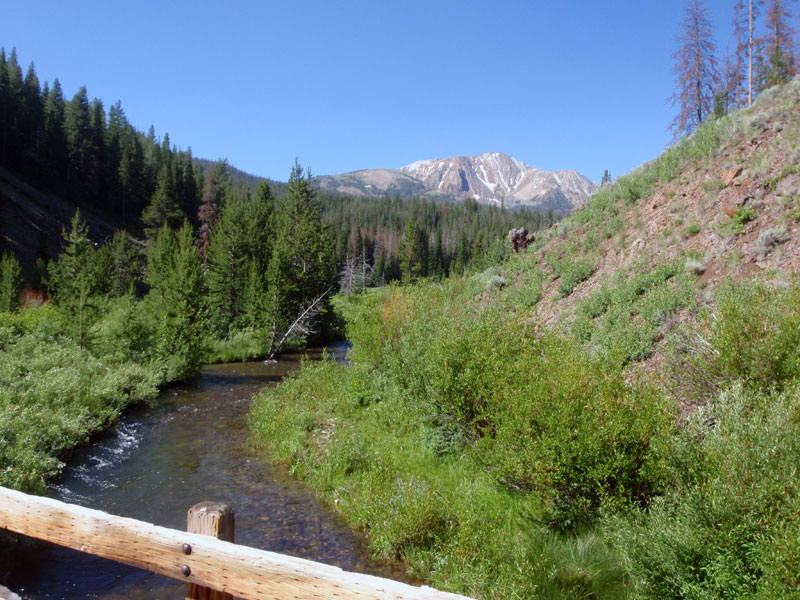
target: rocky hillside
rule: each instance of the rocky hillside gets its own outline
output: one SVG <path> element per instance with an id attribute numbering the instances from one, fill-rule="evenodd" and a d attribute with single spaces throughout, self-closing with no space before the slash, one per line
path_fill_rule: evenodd
<path id="1" fill-rule="evenodd" d="M 658 369 L 669 332 L 678 325 L 691 323 L 704 306 L 709 306 L 716 291 L 727 282 L 758 278 L 785 287 L 800 269 L 800 78 L 780 88 L 773 88 L 762 94 L 752 107 L 707 124 L 651 162 L 601 188 L 591 200 L 535 242 L 521 258 L 520 267 L 509 268 L 497 275 L 504 279 L 504 293 L 522 294 L 539 285 L 540 298 L 530 310 L 531 318 L 544 327 L 566 327 L 597 352 L 605 352 L 623 336 L 631 373 Z"/>
<path id="2" fill-rule="evenodd" d="M 358 171 L 341 175 L 319 177 L 315 180 L 320 188 L 351 195 L 376 196 L 390 195 L 435 197 L 457 199 L 471 197 L 484 204 L 502 205 L 508 208 L 527 206 L 567 214 L 582 204 L 599 186 L 574 170 L 548 172 L 531 167 L 505 154 L 496 152 L 473 156 L 464 156 L 441 159 L 417 161 L 398 170 L 380 169 Z"/>

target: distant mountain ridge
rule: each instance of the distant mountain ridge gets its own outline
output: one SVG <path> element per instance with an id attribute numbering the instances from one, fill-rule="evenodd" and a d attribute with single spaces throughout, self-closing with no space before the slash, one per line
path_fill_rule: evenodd
<path id="1" fill-rule="evenodd" d="M 580 206 L 598 189 L 598 185 L 574 170 L 546 171 L 532 167 L 503 153 L 493 152 L 474 156 L 462 156 L 431 160 L 420 160 L 397 170 L 385 169 L 370 169 L 338 175 L 316 177 L 315 181 L 320 189 L 349 195 L 370 196 L 397 195 L 449 199 L 474 198 L 482 204 L 502 205 L 509 208 L 526 206 L 566 214 Z"/>

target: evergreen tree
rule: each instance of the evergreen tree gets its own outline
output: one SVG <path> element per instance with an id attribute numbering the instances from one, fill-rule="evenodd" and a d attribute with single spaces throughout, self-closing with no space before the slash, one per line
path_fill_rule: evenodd
<path id="1" fill-rule="evenodd" d="M 145 227 L 145 232 L 148 239 L 152 240 L 162 226 L 166 225 L 172 228 L 176 227 L 184 217 L 176 199 L 174 173 L 168 160 L 164 160 L 158 174 L 156 188 L 149 205 L 142 213 L 141 219 Z"/>
<path id="2" fill-rule="evenodd" d="M 186 221 L 177 232 L 165 226 L 160 229 L 148 254 L 148 267 L 146 273 L 146 281 L 151 288 L 145 300 L 149 303 L 158 324 L 154 352 L 165 368 L 165 380 L 172 381 L 182 379 L 196 372 L 201 364 L 203 356 L 204 321 L 203 300 L 204 292 L 200 259 L 194 244 L 194 234 L 192 226 Z"/>
<path id="3" fill-rule="evenodd" d="M 23 100 L 24 130 L 24 137 L 26 149 L 26 160 L 25 171 L 32 175 L 38 175 L 37 171 L 41 164 L 40 156 L 44 149 L 45 137 L 43 97 L 33 63 L 31 63 L 25 77 L 22 94 Z"/>
<path id="4" fill-rule="evenodd" d="M 430 253 L 431 260 L 430 263 L 429 274 L 433 277 L 440 279 L 446 277 L 447 273 L 443 244 L 443 232 L 441 224 L 438 224 L 436 228 L 433 247 Z"/>
<path id="5" fill-rule="evenodd" d="M 471 258 L 471 245 L 466 235 L 466 232 L 463 228 L 459 233 L 458 239 L 454 253 L 453 264 L 454 266 L 452 272 L 460 276 L 464 274 Z"/>
<path id="6" fill-rule="evenodd" d="M 177 182 L 178 189 L 177 194 L 179 206 L 184 214 L 195 220 L 198 209 L 198 191 L 191 149 L 189 148 L 182 156 L 180 163 L 177 165 L 178 169 Z"/>
<path id="7" fill-rule="evenodd" d="M 718 83 L 718 70 L 710 18 L 702 0 L 689 0 L 682 24 L 682 31 L 680 37 L 680 47 L 673 55 L 676 62 L 673 70 L 676 76 L 677 91 L 671 98 L 673 106 L 678 105 L 679 110 L 671 126 L 676 139 L 692 132 L 711 114 Z"/>
<path id="8" fill-rule="evenodd" d="M 6 67 L 6 78 L 5 91 L 6 97 L 5 134 L 6 138 L 4 142 L 5 150 L 4 161 L 15 169 L 19 169 L 22 163 L 25 135 L 24 92 L 22 71 L 17 59 L 16 49 L 12 49 Z"/>
<path id="9" fill-rule="evenodd" d="M 8 312 L 16 309 L 19 304 L 19 295 L 22 283 L 20 266 L 15 256 L 4 252 L 0 260 L 0 312 Z"/>
<path id="10" fill-rule="evenodd" d="M 119 101 L 109 108 L 105 138 L 104 177 L 107 183 L 109 200 L 108 206 L 124 219 L 124 213 L 123 188 L 121 176 L 122 150 L 122 140 L 125 128 L 127 124 L 125 114 Z"/>
<path id="11" fill-rule="evenodd" d="M 47 275 L 49 268 L 50 257 L 49 252 L 48 236 L 42 231 L 40 231 L 38 237 L 33 273 L 31 284 L 32 289 L 37 291 L 46 292 Z"/>
<path id="12" fill-rule="evenodd" d="M 215 318 L 214 323 L 219 331 L 226 333 L 243 311 L 242 301 L 250 264 L 245 249 L 245 232 L 242 227 L 245 213 L 244 200 L 240 198 L 235 198 L 226 203 L 212 232 L 209 245 L 205 254 L 208 267 L 207 276 L 208 298 Z"/>
<path id="13" fill-rule="evenodd" d="M 0 48 L 0 164 L 7 164 L 9 132 L 10 91 L 7 60 L 4 48 Z"/>
<path id="14" fill-rule="evenodd" d="M 211 240 L 211 231 L 217 222 L 219 208 L 215 200 L 214 179 L 212 170 L 207 171 L 205 184 L 203 190 L 203 195 L 198 209 L 197 220 L 199 224 L 198 233 L 196 243 L 200 251 L 201 257 L 206 261 L 206 252 Z"/>
<path id="15" fill-rule="evenodd" d="M 52 186 L 59 185 L 66 183 L 68 158 L 68 144 L 66 135 L 65 102 L 59 79 L 55 79 L 52 87 L 47 94 L 44 107 L 45 147 L 45 168 L 47 175 L 47 183 Z"/>
<path id="16" fill-rule="evenodd" d="M 110 295 L 117 297 L 132 293 L 142 274 L 141 253 L 132 243 L 127 233 L 123 229 L 114 233 L 111 243 L 106 246 L 109 258 L 108 287 Z"/>
<path id="17" fill-rule="evenodd" d="M 122 132 L 120 143 L 120 159 L 118 173 L 121 191 L 120 202 L 122 221 L 124 227 L 127 223 L 131 214 L 140 214 L 145 207 L 148 191 L 147 175 L 144 154 L 140 140 L 130 125 L 123 121 Z"/>
<path id="18" fill-rule="evenodd" d="M 426 231 L 418 225 L 416 218 L 413 215 L 406 225 L 405 235 L 401 252 L 401 264 L 403 280 L 409 282 L 414 282 L 428 276 L 429 249 L 427 235 Z"/>
<path id="19" fill-rule="evenodd" d="M 90 154 L 88 164 L 87 180 L 84 187 L 90 198 L 95 204 L 104 208 L 108 206 L 109 198 L 109 188 L 108 184 L 109 174 L 106 169 L 107 160 L 106 147 L 106 117 L 102 102 L 95 98 L 90 105 L 90 133 L 89 142 Z"/>
<path id="20" fill-rule="evenodd" d="M 272 247 L 272 222 L 274 201 L 267 183 L 261 182 L 254 198 L 233 194 L 223 207 L 218 221 L 212 231 L 209 245 L 206 252 L 209 303 L 213 310 L 216 328 L 224 332 L 240 327 L 243 317 L 252 326 L 258 325 L 258 320 L 248 302 L 253 301 L 263 306 L 263 299 L 267 291 L 267 280 L 265 276 L 268 269 Z"/>
<path id="21" fill-rule="evenodd" d="M 66 317 L 65 321 L 70 328 L 73 338 L 81 349 L 86 344 L 86 333 L 99 312 L 98 296 L 104 283 L 98 271 L 94 247 L 88 236 L 88 229 L 85 223 L 80 217 L 80 211 L 75 212 L 69 232 L 65 228 L 62 233 L 64 246 L 58 260 L 50 265 L 48 290 L 57 307 Z"/>
<path id="22" fill-rule="evenodd" d="M 293 316 L 307 307 L 329 289 L 334 273 L 333 240 L 327 228 L 323 225 L 320 208 L 311 185 L 311 173 L 305 174 L 297 161 L 291 172 L 287 186 L 285 199 L 279 203 L 276 217 L 274 245 L 268 268 L 268 279 L 270 287 L 271 346 L 277 342 L 279 333 L 291 325 Z"/>
<path id="23" fill-rule="evenodd" d="M 82 86 L 66 107 L 65 129 L 67 139 L 68 157 L 67 180 L 73 193 L 82 195 L 86 190 L 93 152 L 91 137 L 91 119 L 90 110 L 86 87 Z"/>

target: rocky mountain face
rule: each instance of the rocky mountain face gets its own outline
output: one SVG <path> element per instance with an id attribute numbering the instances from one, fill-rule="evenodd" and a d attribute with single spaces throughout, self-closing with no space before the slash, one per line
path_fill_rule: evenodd
<path id="1" fill-rule="evenodd" d="M 566 214 L 581 205 L 599 186 L 574 170 L 548 172 L 530 166 L 506 154 L 495 152 L 478 155 L 419 161 L 401 168 L 400 171 L 425 183 L 429 188 L 452 197 L 475 197 L 480 203 L 502 205 L 511 208 L 518 206 L 535 206 Z"/>
<path id="2" fill-rule="evenodd" d="M 442 159 L 417 161 L 398 170 L 376 169 L 316 178 L 317 185 L 322 189 L 345 194 L 372 196 L 392 195 L 458 199 L 473 198 L 483 204 L 503 205 L 507 208 L 530 207 L 566 214 L 583 204 L 599 185 L 573 170 L 547 172 L 530 166 L 506 154 L 495 152 L 474 156 L 464 156 Z"/>

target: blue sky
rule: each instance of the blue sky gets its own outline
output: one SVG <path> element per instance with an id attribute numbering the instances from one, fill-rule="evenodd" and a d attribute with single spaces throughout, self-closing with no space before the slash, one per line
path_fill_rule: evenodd
<path id="1" fill-rule="evenodd" d="M 658 155 L 672 139 L 668 127 L 675 112 L 666 99 L 673 93 L 672 57 L 685 2 L 676 0 L 600 1 L 560 0 L 480 1 L 324 1 L 136 2 L 27 0 L 4 3 L 0 25 L 0 46 L 17 49 L 23 69 L 33 60 L 41 81 L 59 78 L 69 99 L 82 84 L 108 107 L 119 99 L 131 122 L 144 131 L 153 123 L 159 136 L 167 131 L 173 143 L 208 159 L 227 157 L 232 165 L 255 174 L 285 180 L 296 157 L 315 174 L 332 174 L 367 168 L 396 168 L 420 159 L 501 151 L 541 169 L 576 169 L 597 182 L 606 168 L 615 177 Z M 719 48 L 729 42 L 732 0 L 708 0 Z"/>

